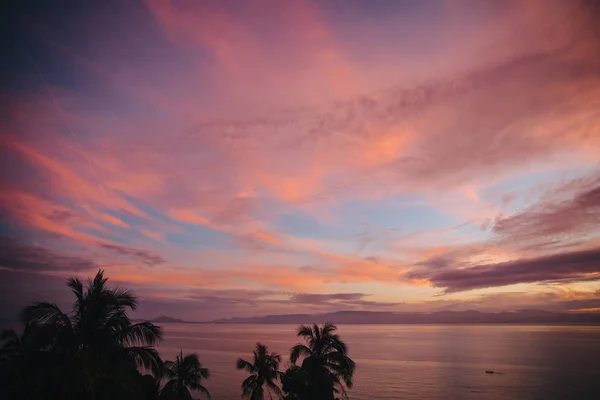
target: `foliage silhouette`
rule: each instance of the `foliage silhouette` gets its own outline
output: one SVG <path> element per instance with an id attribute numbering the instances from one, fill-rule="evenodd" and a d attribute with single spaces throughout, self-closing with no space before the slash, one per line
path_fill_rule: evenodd
<path id="1" fill-rule="evenodd" d="M 321 328 L 316 324 L 309 326 L 299 326 L 296 336 L 304 338 L 305 344 L 300 343 L 291 348 L 290 361 L 295 365 L 298 360 L 303 357 L 302 363 L 299 369 L 292 367 L 287 371 L 283 379 L 283 389 L 287 394 L 287 398 L 298 399 L 334 400 L 336 394 L 340 394 L 343 398 L 347 398 L 346 388 L 351 388 L 355 365 L 354 361 L 347 356 L 347 346 L 336 333 L 338 327 L 327 321 Z"/>
<path id="2" fill-rule="evenodd" d="M 3 330 L 0 339 L 0 397 L 4 399 L 77 399 L 106 400 L 134 399 L 146 400 L 191 398 L 188 389 L 206 391 L 199 383 L 199 377 L 206 378 L 209 370 L 200 366 L 196 355 L 179 355 L 175 362 L 163 363 L 154 347 L 162 338 L 162 329 L 149 322 L 132 322 L 127 313 L 137 308 L 137 299 L 127 289 L 109 289 L 103 271 L 99 272 L 84 285 L 78 278 L 68 278 L 67 285 L 75 297 L 71 313 L 65 313 L 56 304 L 48 302 L 36 302 L 24 308 L 19 315 L 25 329 L 20 337 L 14 330 Z M 172 383 L 175 376 L 186 385 L 185 391 Z M 164 375 L 167 380 L 165 388 L 159 388 Z M 144 376 L 140 371 L 151 372 Z"/>
<path id="3" fill-rule="evenodd" d="M 21 321 L 27 328 L 42 329 L 47 346 L 38 348 L 43 351 L 48 350 L 63 375 L 71 377 L 61 388 L 57 388 L 63 397 L 96 399 L 122 397 L 137 397 L 135 384 L 137 368 L 144 368 L 156 372 L 162 363 L 157 352 L 152 346 L 156 345 L 162 337 L 161 329 L 150 322 L 133 323 L 127 313 L 137 308 L 137 299 L 127 290 L 118 288 L 109 290 L 103 271 L 98 271 L 93 280 L 89 279 L 86 286 L 77 278 L 68 278 L 67 285 L 75 296 L 72 312 L 66 315 L 56 304 L 47 302 L 37 302 L 24 308 L 21 313 Z"/>
<path id="4" fill-rule="evenodd" d="M 201 365 L 197 354 L 178 354 L 174 361 L 162 361 L 155 347 L 162 338 L 162 329 L 149 322 L 133 322 L 127 313 L 137 308 L 137 299 L 127 289 L 109 289 L 103 271 L 99 272 L 84 285 L 78 278 L 68 278 L 67 285 L 75 297 L 71 313 L 65 313 L 56 304 L 48 302 L 36 302 L 24 308 L 20 315 L 24 328 L 20 336 L 13 330 L 2 331 L 0 338 L 0 398 L 10 400 L 32 399 L 51 400 L 59 399 L 120 400 L 191 400 L 193 391 L 200 392 L 210 399 L 209 391 L 201 383 L 209 377 L 209 370 Z M 335 400 L 337 396 L 347 400 L 346 388 L 351 388 L 355 364 L 348 356 L 347 347 L 336 332 L 336 326 L 328 322 L 321 326 L 299 326 L 297 335 L 305 340 L 291 348 L 290 365 L 284 374 L 278 370 L 282 359 L 278 353 L 269 353 L 266 345 L 257 342 L 251 362 L 239 358 L 235 367 L 250 374 L 241 384 L 243 398 L 254 400 L 281 398 L 288 400 Z M 280 378 L 281 388 L 276 384 Z"/>
<path id="5" fill-rule="evenodd" d="M 175 361 L 166 361 L 164 365 L 167 382 L 165 384 L 161 392 L 161 399 L 176 400 L 191 400 L 192 398 L 190 390 L 202 392 L 210 400 L 210 395 L 207 389 L 201 384 L 201 380 L 209 378 L 209 370 L 202 366 L 196 353 L 185 355 L 181 352 L 176 357 Z"/>
<path id="6" fill-rule="evenodd" d="M 253 355 L 253 361 L 251 362 L 239 358 L 236 365 L 238 369 L 244 370 L 252 374 L 243 381 L 241 386 L 243 392 L 242 397 L 251 400 L 263 400 L 265 397 L 265 387 L 270 399 L 273 392 L 278 398 L 282 398 L 282 392 L 275 382 L 278 380 L 280 373 L 278 369 L 281 361 L 280 355 L 276 353 L 269 353 L 267 346 L 257 342 Z"/>
<path id="7" fill-rule="evenodd" d="M 306 372 L 300 367 L 296 365 L 291 365 L 281 377 L 282 389 L 285 394 L 283 398 L 286 400 L 306 400 L 310 399 L 312 395 L 311 390 Z"/>

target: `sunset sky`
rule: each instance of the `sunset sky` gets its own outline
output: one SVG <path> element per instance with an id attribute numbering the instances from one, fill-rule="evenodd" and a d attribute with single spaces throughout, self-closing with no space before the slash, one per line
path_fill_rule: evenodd
<path id="1" fill-rule="evenodd" d="M 479 310 L 494 311 L 530 308 L 563 311 L 600 311 L 600 7 L 591 1 L 514 0 L 340 1 L 191 1 L 146 0 L 142 1 L 63 1 L 14 6 L 3 15 L 0 100 L 0 317 L 12 317 L 22 305 L 35 299 L 67 305 L 71 297 L 63 281 L 68 276 L 88 277 L 102 268 L 113 283 L 132 288 L 142 301 L 138 315 L 149 318 L 164 314 L 197 321 L 223 317 L 350 310 L 397 311 Z"/>

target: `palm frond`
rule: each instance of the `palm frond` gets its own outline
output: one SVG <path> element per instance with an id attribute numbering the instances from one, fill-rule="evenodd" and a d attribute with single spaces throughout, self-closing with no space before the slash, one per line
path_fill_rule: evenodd
<path id="1" fill-rule="evenodd" d="M 324 336 L 328 336 L 330 335 L 337 330 L 337 326 L 332 323 L 328 321 L 323 325 L 322 330 L 322 335 Z"/>
<path id="2" fill-rule="evenodd" d="M 251 373 L 255 373 L 256 371 L 256 367 L 251 363 L 247 361 L 240 358 L 239 357 L 236 364 L 236 368 L 241 370 L 242 369 L 247 371 Z"/>
<path id="3" fill-rule="evenodd" d="M 265 356 L 268 354 L 268 350 L 267 346 L 258 342 L 257 344 L 256 342 L 255 355 L 260 356 Z"/>
<path id="4" fill-rule="evenodd" d="M 198 383 L 194 383 L 196 384 L 188 384 L 188 387 L 193 390 L 196 391 L 200 392 L 206 395 L 206 396 L 209 400 L 211 398 L 208 390 L 202 385 Z"/>
<path id="5" fill-rule="evenodd" d="M 48 302 L 38 302 L 25 307 L 20 314 L 21 321 L 26 325 L 31 324 L 55 324 L 67 327 L 71 327 L 71 322 L 68 316 L 62 312 L 57 304 Z"/>
<path id="6" fill-rule="evenodd" d="M 208 379 L 210 375 L 210 372 L 208 368 L 201 367 L 200 369 L 199 367 L 197 372 L 200 377 L 202 377 L 202 379 Z"/>
<path id="7" fill-rule="evenodd" d="M 335 392 L 341 392 L 342 394 L 342 399 L 346 400 L 349 399 L 348 395 L 343 385 L 338 381 L 337 381 L 335 386 L 340 389 L 335 390 L 337 391 Z M 351 388 L 352 384 L 351 382 L 350 385 L 349 384 L 348 388 Z"/>
<path id="8" fill-rule="evenodd" d="M 326 366 L 344 378 L 353 376 L 356 366 L 354 361 L 350 358 L 339 352 L 335 352 L 327 354 L 323 357 Z"/>
<path id="9" fill-rule="evenodd" d="M 114 305 L 118 307 L 125 308 L 129 308 L 134 311 L 137 307 L 137 297 L 132 294 L 129 290 L 120 288 L 117 288 L 111 291 L 113 298 Z"/>
<path id="10" fill-rule="evenodd" d="M 182 359 L 181 363 L 184 370 L 193 370 L 191 371 L 197 370 L 201 366 L 197 353 L 189 353 L 191 354 L 186 354 Z"/>
<path id="11" fill-rule="evenodd" d="M 316 323 L 314 323 L 312 329 L 314 333 L 314 338 L 318 340 L 321 338 L 321 332 L 319 327 Z"/>
<path id="12" fill-rule="evenodd" d="M 255 375 L 251 375 L 243 381 L 241 385 L 242 391 L 242 398 L 253 399 L 257 397 L 262 398 L 262 397 L 258 395 L 262 388 L 257 375 L 253 374 Z"/>
<path id="13" fill-rule="evenodd" d="M 177 367 L 176 363 L 172 361 L 168 360 L 163 362 L 162 372 L 168 379 L 172 379 L 177 377 L 177 370 L 176 372 Z"/>
<path id="14" fill-rule="evenodd" d="M 138 367 L 142 367 L 147 369 L 153 372 L 158 372 L 163 368 L 163 364 L 159 354 L 158 354 L 157 350 L 151 347 L 143 346 L 133 346 L 124 348 L 123 350 L 128 357 L 135 362 Z"/>
<path id="15" fill-rule="evenodd" d="M 252 393 L 255 389 L 258 384 L 258 379 L 257 375 L 250 375 L 242 382 L 241 387 L 244 395 L 248 395 Z"/>
<path id="16" fill-rule="evenodd" d="M 103 322 L 104 328 L 108 330 L 116 333 L 118 339 L 124 340 L 126 335 L 131 327 L 132 326 L 131 321 L 124 310 L 120 310 L 104 310 L 106 319 Z"/>
<path id="17" fill-rule="evenodd" d="M 99 297 L 100 294 L 105 291 L 105 285 L 108 279 L 104 277 L 104 270 L 99 270 L 93 280 L 88 278 L 87 293 L 89 297 Z"/>
<path id="18" fill-rule="evenodd" d="M 77 324 L 79 318 L 82 314 L 82 309 L 84 305 L 84 290 L 82 282 L 78 278 L 74 277 L 70 277 L 67 281 L 67 285 L 71 290 L 74 295 L 75 295 L 76 299 L 73 304 L 73 314 L 74 324 Z"/>
<path id="19" fill-rule="evenodd" d="M 266 383 L 266 384 L 270 391 L 272 391 L 280 398 L 284 397 L 283 396 L 283 394 L 281 388 L 271 380 L 267 380 Z"/>
<path id="20" fill-rule="evenodd" d="M 272 352 L 269 357 L 270 357 L 271 361 L 277 364 L 278 365 L 281 361 L 281 355 L 277 354 L 279 353 Z"/>
<path id="21" fill-rule="evenodd" d="M 309 326 L 302 325 L 298 328 L 297 332 L 297 336 L 299 337 L 303 337 L 308 338 L 313 337 L 313 332 L 311 327 Z"/>
<path id="22" fill-rule="evenodd" d="M 302 356 L 308 357 L 312 355 L 312 353 L 311 349 L 306 346 L 302 344 L 296 344 L 291 350 L 290 356 L 290 360 L 294 365 L 301 355 Z"/>
<path id="23" fill-rule="evenodd" d="M 348 353 L 347 352 L 347 346 L 336 333 L 328 337 L 327 343 L 328 347 L 329 347 L 338 351 L 344 354 Z"/>
<path id="24" fill-rule="evenodd" d="M 76 297 L 77 301 L 82 301 L 83 299 L 83 285 L 81 281 L 78 278 L 74 277 L 69 277 L 67 281 L 67 285 L 71 290 Z"/>
<path id="25" fill-rule="evenodd" d="M 162 329 L 152 323 L 147 321 L 143 321 L 129 326 L 127 328 L 122 334 L 121 339 L 125 345 L 132 345 L 155 346 L 162 340 Z"/>

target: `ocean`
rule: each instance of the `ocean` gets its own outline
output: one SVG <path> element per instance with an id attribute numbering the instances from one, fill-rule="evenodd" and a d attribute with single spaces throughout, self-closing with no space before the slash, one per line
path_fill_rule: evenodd
<path id="1" fill-rule="evenodd" d="M 482 325 L 339 325 L 339 333 L 349 347 L 349 354 L 357 364 L 354 387 L 348 392 L 351 399 L 361 400 L 412 399 L 445 399 L 484 400 L 517 399 L 523 400 L 600 399 L 600 326 Z M 237 358 L 241 357 L 250 361 L 255 343 L 260 342 L 282 355 L 282 370 L 288 363 L 290 347 L 299 341 L 295 334 L 297 325 L 205 324 L 170 324 L 162 324 L 166 338 L 158 348 L 163 358 L 172 359 L 181 349 L 184 353 L 197 352 L 204 367 L 210 368 L 211 376 L 205 383 L 213 399 L 240 399 L 241 393 L 240 384 L 247 374 L 234 368 Z"/>

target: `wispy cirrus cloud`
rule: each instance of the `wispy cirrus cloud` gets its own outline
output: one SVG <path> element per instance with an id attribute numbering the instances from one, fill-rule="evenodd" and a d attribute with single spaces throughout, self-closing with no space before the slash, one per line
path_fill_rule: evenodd
<path id="1" fill-rule="evenodd" d="M 149 266 L 154 266 L 160 264 L 165 263 L 165 259 L 158 255 L 146 250 L 142 250 L 120 245 L 104 243 L 100 245 L 101 247 L 115 252 L 122 255 L 127 255 L 132 257 L 140 261 Z"/>
<path id="2" fill-rule="evenodd" d="M 493 228 L 495 234 L 506 240 L 523 245 L 534 243 L 540 243 L 561 244 L 588 239 L 598 235 L 597 229 L 597 222 L 600 218 L 600 179 L 597 174 L 570 181 L 547 194 L 542 200 L 529 208 L 512 215 L 502 217 L 495 221 Z"/>

